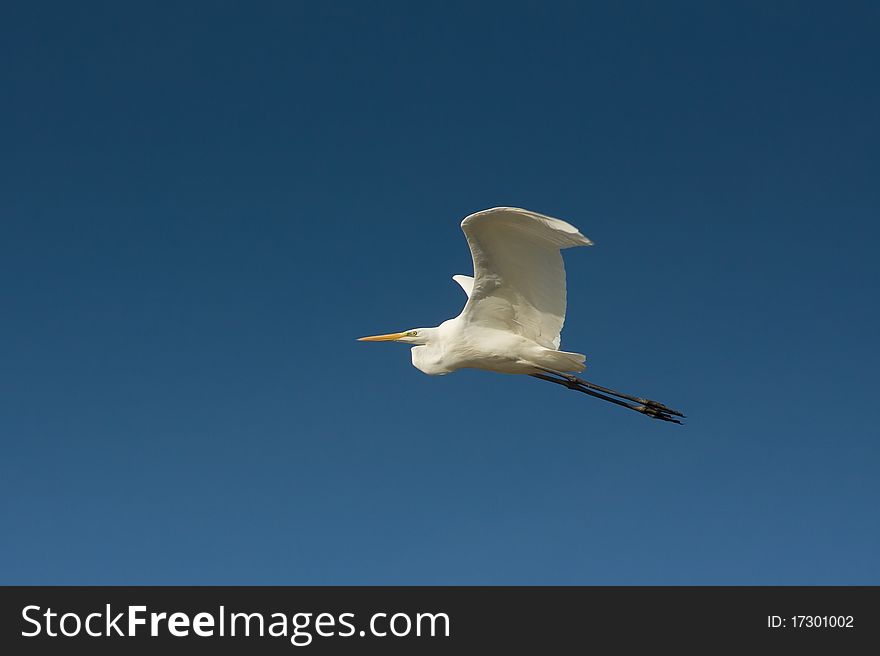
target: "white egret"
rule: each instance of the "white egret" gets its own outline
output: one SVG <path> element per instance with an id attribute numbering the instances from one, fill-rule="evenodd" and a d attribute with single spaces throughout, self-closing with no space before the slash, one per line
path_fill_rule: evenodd
<path id="1" fill-rule="evenodd" d="M 655 401 L 619 393 L 576 377 L 571 372 L 580 372 L 586 367 L 584 354 L 558 350 L 566 309 L 566 281 L 561 249 L 593 244 L 574 227 L 565 221 L 520 208 L 498 207 L 468 215 L 461 223 L 473 258 L 474 276 L 457 275 L 452 277 L 464 290 L 469 299 L 458 316 L 435 327 L 409 329 L 401 332 L 360 338 L 360 341 L 393 341 L 412 345 L 412 365 L 428 375 L 444 375 L 462 368 L 473 368 L 511 374 L 525 374 L 564 386 L 642 413 L 653 418 L 680 423 L 675 417 L 684 415 Z"/>

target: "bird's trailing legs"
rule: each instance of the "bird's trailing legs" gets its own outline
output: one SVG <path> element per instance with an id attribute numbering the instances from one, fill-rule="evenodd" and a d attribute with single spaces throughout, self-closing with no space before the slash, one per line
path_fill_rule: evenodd
<path id="1" fill-rule="evenodd" d="M 561 385 L 566 387 L 641 413 L 649 417 L 678 424 L 683 423 L 674 417 L 686 417 L 683 413 L 672 409 L 659 402 L 625 394 L 594 384 L 568 373 L 542 368 L 547 374 L 530 374 L 534 377 Z"/>

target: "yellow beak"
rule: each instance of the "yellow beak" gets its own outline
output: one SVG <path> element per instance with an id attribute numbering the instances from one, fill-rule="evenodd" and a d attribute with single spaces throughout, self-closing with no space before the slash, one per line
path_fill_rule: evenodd
<path id="1" fill-rule="evenodd" d="M 406 332 L 398 332 L 400 333 L 395 333 L 373 336 L 358 338 L 358 341 L 395 341 L 400 339 L 405 336 L 406 336 Z"/>

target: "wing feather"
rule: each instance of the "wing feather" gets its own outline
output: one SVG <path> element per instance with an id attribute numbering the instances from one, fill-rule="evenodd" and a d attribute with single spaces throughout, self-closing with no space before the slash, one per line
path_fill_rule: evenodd
<path id="1" fill-rule="evenodd" d="M 468 297 L 470 296 L 473 288 L 474 282 L 474 278 L 472 277 L 459 274 L 452 277 L 454 281 L 460 285 Z"/>
<path id="2" fill-rule="evenodd" d="M 478 212 L 465 218 L 461 225 L 469 244 L 474 264 L 474 284 L 461 315 L 466 321 L 517 333 L 549 348 L 558 349 L 566 310 L 566 281 L 561 249 L 593 244 L 573 226 L 561 220 L 519 208 L 499 207 Z"/>

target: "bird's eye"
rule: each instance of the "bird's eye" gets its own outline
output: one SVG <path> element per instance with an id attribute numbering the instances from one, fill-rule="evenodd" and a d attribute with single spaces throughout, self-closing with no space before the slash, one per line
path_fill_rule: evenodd
<path id="1" fill-rule="evenodd" d="M 407 332 L 407 336 L 409 336 L 413 337 L 418 335 L 418 331 L 414 330 Z"/>

